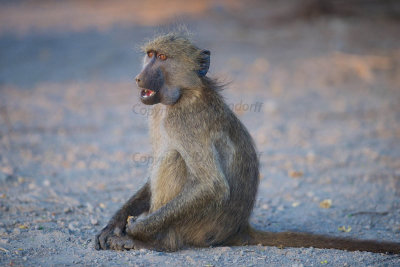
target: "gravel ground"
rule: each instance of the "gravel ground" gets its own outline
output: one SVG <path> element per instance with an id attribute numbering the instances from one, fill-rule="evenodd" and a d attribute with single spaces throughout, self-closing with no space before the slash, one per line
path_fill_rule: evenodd
<path id="1" fill-rule="evenodd" d="M 148 139 L 147 118 L 152 109 L 139 103 L 133 78 L 140 70 L 141 55 L 136 47 L 159 31 L 169 27 L 153 26 L 179 22 L 188 25 L 200 47 L 209 48 L 212 54 L 210 75 L 227 83 L 224 93 L 227 102 L 249 129 L 260 153 L 261 181 L 256 205 L 251 221 L 257 228 L 272 231 L 291 230 L 363 239 L 400 241 L 400 24 L 398 20 L 376 16 L 331 16 L 306 19 L 295 17 L 276 17 L 285 7 L 258 3 L 244 7 L 238 2 L 213 4 L 208 2 L 195 8 L 183 7 L 178 4 L 161 19 L 159 13 L 142 14 L 131 4 L 102 2 L 97 11 L 103 16 L 92 15 L 93 7 L 85 2 L 57 2 L 40 7 L 5 3 L 0 7 L 0 138 L 0 266 L 50 266 L 57 265 L 144 266 L 154 265 L 183 266 L 400 266 L 400 256 L 391 255 L 308 248 L 297 249 L 256 246 L 242 247 L 194 248 L 172 253 L 164 253 L 147 250 L 119 252 L 93 250 L 94 236 L 129 196 L 143 184 L 151 159 Z M 130 12 L 138 15 L 131 17 L 122 15 Z"/>

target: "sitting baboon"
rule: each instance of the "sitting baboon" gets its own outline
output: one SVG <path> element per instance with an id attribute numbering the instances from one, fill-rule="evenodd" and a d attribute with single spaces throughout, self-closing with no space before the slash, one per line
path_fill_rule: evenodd
<path id="1" fill-rule="evenodd" d="M 143 47 L 145 54 L 143 70 L 135 79 L 140 91 L 140 99 L 144 104 L 155 105 L 150 120 L 150 132 L 154 159 L 147 182 L 113 217 L 108 224 L 96 237 L 95 245 L 97 249 L 129 249 L 146 248 L 169 251 L 174 251 L 188 246 L 207 247 L 211 246 L 252 245 L 260 244 L 270 246 L 332 248 L 348 250 L 400 253 L 400 244 L 396 243 L 371 241 L 361 241 L 301 233 L 286 232 L 282 233 L 261 232 L 254 229 L 249 225 L 249 218 L 253 208 L 259 182 L 259 162 L 253 140 L 244 126 L 224 102 L 220 94 L 220 87 L 216 81 L 206 76 L 210 63 L 210 51 L 197 48 L 187 37 L 174 33 L 158 36 Z"/>

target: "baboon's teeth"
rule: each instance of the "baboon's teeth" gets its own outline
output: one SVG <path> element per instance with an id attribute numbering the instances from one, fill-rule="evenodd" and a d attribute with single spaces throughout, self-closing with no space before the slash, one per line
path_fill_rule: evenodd
<path id="1" fill-rule="evenodd" d="M 155 94 L 155 92 L 151 90 L 147 89 L 143 89 L 141 92 L 141 96 L 145 98 L 149 97 Z"/>

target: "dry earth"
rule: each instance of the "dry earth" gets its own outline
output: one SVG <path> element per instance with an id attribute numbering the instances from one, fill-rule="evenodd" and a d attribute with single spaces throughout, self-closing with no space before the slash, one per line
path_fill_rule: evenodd
<path id="1" fill-rule="evenodd" d="M 104 1 L 99 3 L 76 1 L 8 1 L 0 5 L 0 266 L 51 266 L 55 265 L 146 266 L 152 265 L 181 266 L 400 266 L 400 256 L 307 248 L 299 249 L 256 246 L 187 249 L 174 253 L 165 253 L 146 250 L 119 252 L 93 250 L 93 238 L 116 210 L 144 181 L 151 158 L 147 129 L 147 116 L 152 110 L 138 103 L 138 93 L 131 78 L 140 70 L 140 52 L 135 48 L 147 38 L 178 23 L 186 23 L 200 46 L 212 51 L 211 75 L 228 83 L 223 95 L 254 137 L 260 156 L 262 177 L 257 202 L 251 222 L 260 229 L 275 231 L 292 230 L 364 239 L 400 241 L 400 20 L 373 14 L 352 16 L 336 14 L 305 19 L 297 15 L 292 1 L 282 1 L 278 4 L 252 2 L 246 6 L 239 2 L 205 1 L 192 6 L 181 4 L 188 1 L 173 1 L 169 5 L 159 1 L 142 2 Z"/>

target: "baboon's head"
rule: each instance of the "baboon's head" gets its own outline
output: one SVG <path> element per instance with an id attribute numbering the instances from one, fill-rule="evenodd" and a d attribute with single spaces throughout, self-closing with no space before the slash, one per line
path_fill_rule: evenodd
<path id="1" fill-rule="evenodd" d="M 178 101 L 185 89 L 192 89 L 201 86 L 201 80 L 206 74 L 209 68 L 210 62 L 210 52 L 207 50 L 201 50 L 194 45 L 184 36 L 174 33 L 170 33 L 158 37 L 144 45 L 142 48 L 145 53 L 143 68 L 136 78 L 136 82 L 140 90 L 140 96 L 142 103 L 150 105 L 161 103 L 168 105 L 173 105 Z"/>

